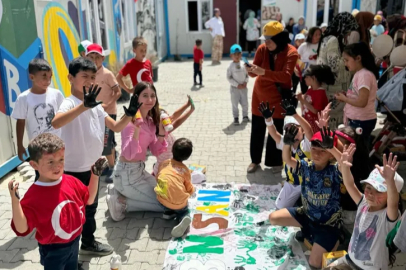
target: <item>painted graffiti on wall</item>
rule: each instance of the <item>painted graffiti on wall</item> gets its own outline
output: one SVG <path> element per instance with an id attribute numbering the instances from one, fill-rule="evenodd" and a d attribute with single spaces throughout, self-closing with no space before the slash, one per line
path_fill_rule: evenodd
<path id="1" fill-rule="evenodd" d="M 154 0 L 137 0 L 137 26 L 138 32 L 137 30 L 138 35 L 143 36 L 147 40 L 148 44 L 148 50 L 147 54 L 153 54 L 157 52 L 156 35 L 156 26 L 155 11 L 155 7 Z"/>

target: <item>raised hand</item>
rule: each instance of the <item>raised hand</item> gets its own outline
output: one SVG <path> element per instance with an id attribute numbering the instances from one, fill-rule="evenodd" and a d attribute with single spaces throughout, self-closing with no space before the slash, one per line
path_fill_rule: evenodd
<path id="1" fill-rule="evenodd" d="M 102 104 L 102 101 L 97 101 L 96 99 L 101 90 L 101 87 L 98 87 L 97 83 L 96 85 L 94 85 L 92 84 L 90 87 L 88 92 L 86 92 L 86 88 L 87 87 L 83 86 L 83 92 L 84 96 L 83 103 L 85 107 L 89 108 L 93 108 L 99 105 L 100 104 Z"/>
<path id="2" fill-rule="evenodd" d="M 265 119 L 271 118 L 273 116 L 275 109 L 275 107 L 271 108 L 273 109 L 271 111 L 269 107 L 269 102 L 263 103 L 265 102 L 261 102 L 259 106 L 259 110 Z"/>
<path id="3" fill-rule="evenodd" d="M 286 132 L 283 138 L 283 143 L 287 145 L 293 145 L 297 140 L 295 139 L 297 134 L 299 130 L 297 126 L 293 125 L 291 125 L 286 131 Z"/>
<path id="4" fill-rule="evenodd" d="M 13 179 L 9 182 L 8 186 L 10 194 L 10 196 L 14 196 L 19 200 L 20 200 L 19 191 L 18 192 L 19 183 L 14 181 L 16 180 L 14 179 Z"/>
<path id="5" fill-rule="evenodd" d="M 347 147 L 345 144 L 344 147 L 343 152 L 341 157 L 340 166 L 343 168 L 351 168 L 352 166 L 353 156 L 356 150 L 355 145 L 356 144 L 349 144 L 351 145 Z"/>
<path id="6" fill-rule="evenodd" d="M 386 154 L 383 155 L 383 167 L 376 165 L 375 166 L 378 170 L 382 177 L 387 181 L 394 181 L 395 174 L 398 168 L 400 163 L 398 162 L 397 161 L 397 157 L 396 155 L 393 159 L 393 155 L 391 152 L 388 159 L 386 158 Z"/>
<path id="7" fill-rule="evenodd" d="M 124 106 L 123 105 L 124 111 L 126 116 L 133 117 L 134 117 L 137 112 L 142 105 L 144 103 L 138 103 L 138 95 L 133 95 L 130 100 L 129 107 L 127 108 Z"/>
<path id="8" fill-rule="evenodd" d="M 188 99 L 188 105 L 190 105 L 192 110 L 195 110 L 195 107 L 194 102 L 190 96 L 191 95 L 187 95 Z"/>
<path id="9" fill-rule="evenodd" d="M 331 110 L 331 101 L 322 112 L 318 112 L 318 121 L 316 120 L 315 122 L 320 129 L 321 129 L 324 127 L 328 127 L 328 125 L 330 118 L 329 114 Z"/>
<path id="10" fill-rule="evenodd" d="M 97 176 L 101 176 L 101 175 L 105 168 L 107 168 L 108 164 L 106 157 L 102 156 L 104 157 L 99 158 L 95 163 L 95 164 L 91 166 L 91 170 L 93 174 Z"/>
<path id="11" fill-rule="evenodd" d="M 281 104 L 282 108 L 287 112 L 282 114 L 288 116 L 292 116 L 296 114 L 297 112 L 296 113 L 296 108 L 291 104 L 289 100 L 285 99 L 283 100 L 282 100 Z"/>
<path id="12" fill-rule="evenodd" d="M 321 146 L 325 149 L 331 149 L 334 147 L 334 143 L 335 131 L 332 133 L 330 129 L 331 128 L 323 127 L 320 132 L 321 132 L 322 139 Z"/>

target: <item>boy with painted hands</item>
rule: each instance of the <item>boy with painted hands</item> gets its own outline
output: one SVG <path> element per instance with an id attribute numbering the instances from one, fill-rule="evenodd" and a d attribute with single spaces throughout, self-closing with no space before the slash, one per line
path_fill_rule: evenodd
<path id="1" fill-rule="evenodd" d="M 297 114 L 294 106 L 290 104 L 288 100 L 282 100 L 282 106 L 286 112 L 284 127 L 284 134 L 282 135 L 278 132 L 273 124 L 272 116 L 275 109 L 270 110 L 269 103 L 261 102 L 259 109 L 265 119 L 265 122 L 268 128 L 268 132 L 275 141 L 277 149 L 283 150 L 284 145 L 289 145 L 291 149 L 291 156 L 299 161 L 310 157 L 310 151 L 311 145 L 310 141 L 313 135 L 313 132 L 309 123 L 304 118 Z M 278 209 L 294 206 L 297 200 L 300 198 L 301 190 L 302 177 L 292 172 L 285 162 L 284 167 L 287 179 L 276 201 L 276 205 Z"/>
<path id="2" fill-rule="evenodd" d="M 64 174 L 64 163 L 65 147 L 63 141 L 55 135 L 50 133 L 45 133 L 38 136 L 29 143 L 28 150 L 31 158 L 30 165 L 39 172 L 39 179 L 31 185 L 21 200 L 18 192 L 19 184 L 11 180 L 8 185 L 12 203 L 12 215 L 11 227 L 18 236 L 26 236 L 36 228 L 36 237 L 39 246 L 40 260 L 45 270 L 63 269 L 68 270 L 78 270 L 78 262 L 79 240 L 85 221 L 83 207 L 93 204 L 97 194 L 99 176 L 107 165 L 107 161 L 104 157 L 99 159 L 90 167 L 91 174 L 88 187 L 74 177 Z"/>
<path id="3" fill-rule="evenodd" d="M 309 260 L 309 264 L 313 267 L 320 268 L 322 263 L 322 257 L 323 253 L 335 251 L 338 247 L 340 234 L 342 210 L 340 204 L 340 191 L 342 180 L 341 173 L 336 162 L 332 163 L 332 159 L 341 160 L 341 153 L 336 148 L 338 139 L 329 129 L 325 128 L 313 135 L 311 141 L 311 160 L 305 159 L 299 161 L 291 156 L 291 149 L 290 145 L 285 144 L 283 151 L 283 159 L 290 168 L 292 168 L 294 173 L 302 176 L 303 180 L 301 184 L 301 195 L 303 206 L 286 208 L 274 212 L 268 216 L 272 225 L 301 227 L 303 234 L 313 245 Z M 298 134 L 298 128 L 294 126 L 288 130 L 292 138 Z"/>
<path id="4" fill-rule="evenodd" d="M 87 52 L 86 57 L 90 59 L 96 65 L 97 69 L 95 83 L 100 86 L 101 90 L 97 98 L 103 102 L 102 106 L 105 111 L 113 120 L 117 120 L 117 101 L 121 95 L 121 90 L 113 73 L 102 65 L 105 58 L 103 48 L 97 44 L 92 44 L 87 47 Z M 109 169 L 102 174 L 106 176 L 105 182 L 109 183 L 113 183 L 112 175 L 115 163 L 115 147 L 117 144 L 115 140 L 114 132 L 107 127 L 106 126 L 104 137 L 104 147 L 102 155 L 106 156 L 109 162 Z"/>
<path id="5" fill-rule="evenodd" d="M 71 91 L 72 95 L 64 100 L 60 107 L 58 112 L 52 122 L 52 125 L 56 128 L 61 128 L 61 137 L 64 141 L 66 147 L 65 154 L 65 173 L 73 176 L 80 180 L 83 184 L 88 185 L 91 177 L 90 167 L 102 154 L 104 143 L 104 135 L 106 126 L 115 132 L 121 132 L 135 115 L 140 106 L 138 103 L 138 97 L 132 96 L 128 109 L 124 106 L 125 116 L 116 122 L 106 113 L 101 105 L 101 101 L 95 100 L 101 89 L 96 85 L 92 85 L 95 81 L 97 69 L 95 64 L 87 58 L 78 57 L 70 62 L 69 67 L 69 73 L 68 78 L 71 84 Z M 96 195 L 95 203 L 86 207 L 86 222 L 83 227 L 82 238 L 82 243 L 80 253 L 90 255 L 103 256 L 111 254 L 113 250 L 111 246 L 99 242 L 95 240 L 94 234 L 96 227 L 95 215 L 97 210 L 98 200 L 98 195 Z"/>

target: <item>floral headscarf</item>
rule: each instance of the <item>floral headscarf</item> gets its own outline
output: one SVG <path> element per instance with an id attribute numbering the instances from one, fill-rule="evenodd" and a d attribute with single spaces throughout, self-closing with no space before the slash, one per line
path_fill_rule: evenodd
<path id="1" fill-rule="evenodd" d="M 343 40 L 346 34 L 350 33 L 350 32 L 358 29 L 359 28 L 358 24 L 353 15 L 347 12 L 342 12 L 335 16 L 332 20 L 327 27 L 320 40 L 318 50 L 318 55 L 320 50 L 322 40 L 326 37 L 330 36 L 334 36 L 338 39 L 340 46 L 340 50 L 342 51 L 344 47 Z"/>

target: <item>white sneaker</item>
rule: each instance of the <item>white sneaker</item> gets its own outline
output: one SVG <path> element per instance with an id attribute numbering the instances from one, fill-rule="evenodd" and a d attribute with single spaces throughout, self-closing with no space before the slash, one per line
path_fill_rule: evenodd
<path id="1" fill-rule="evenodd" d="M 114 188 L 114 184 L 108 184 L 107 187 L 107 194 L 109 195 L 113 195 L 117 196 L 118 195 L 116 189 Z"/>
<path id="2" fill-rule="evenodd" d="M 106 199 L 108 206 L 109 211 L 111 218 L 115 221 L 120 221 L 124 219 L 125 217 L 125 213 L 126 205 L 123 204 L 118 201 L 118 199 L 117 195 L 108 195 L 107 194 Z"/>
<path id="3" fill-rule="evenodd" d="M 284 167 L 282 166 L 276 166 L 271 168 L 273 174 L 274 173 L 281 173 Z"/>
<path id="4" fill-rule="evenodd" d="M 177 238 L 182 237 L 185 233 L 186 231 L 189 227 L 191 223 L 191 218 L 188 216 L 187 216 L 182 219 L 182 220 L 178 225 L 174 227 L 171 233 L 172 237 Z"/>

